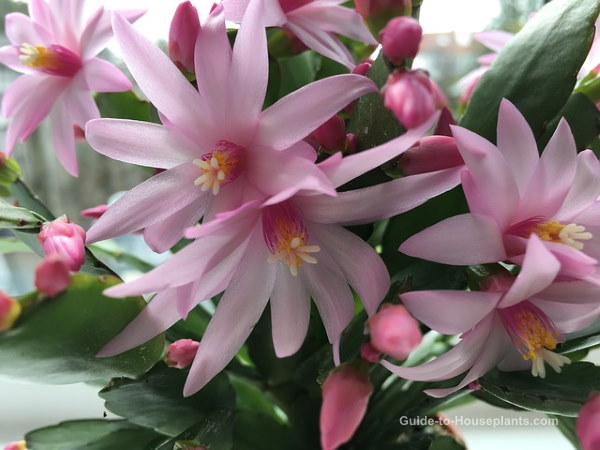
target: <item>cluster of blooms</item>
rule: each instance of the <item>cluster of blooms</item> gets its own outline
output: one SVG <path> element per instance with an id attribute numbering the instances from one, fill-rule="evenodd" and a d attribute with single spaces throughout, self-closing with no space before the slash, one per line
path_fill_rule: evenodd
<path id="1" fill-rule="evenodd" d="M 36 288 L 53 297 L 69 286 L 70 274 L 84 264 L 86 244 L 138 231 L 155 252 L 169 251 L 182 237 L 194 240 L 163 264 L 135 280 L 109 288 L 105 295 L 118 297 L 157 293 L 145 309 L 97 354 L 100 358 L 116 355 L 143 343 L 187 316 L 199 303 L 223 293 L 200 343 L 189 340 L 176 341 L 167 349 L 166 364 L 180 368 L 191 365 L 183 395 L 193 395 L 229 364 L 270 302 L 273 344 L 278 358 L 296 354 L 307 335 L 312 297 L 320 314 L 338 366 L 341 335 L 355 314 L 354 290 L 369 316 L 370 342 L 360 349 L 362 360 L 376 364 L 384 353 L 402 361 L 422 340 L 418 320 L 443 334 L 461 334 L 460 342 L 445 354 L 419 367 L 407 367 L 381 361 L 389 370 L 407 379 L 437 381 L 468 372 L 456 387 L 428 390 L 431 396 L 444 396 L 471 384 L 495 366 L 508 370 L 531 369 L 533 375 L 545 377 L 545 362 L 558 372 L 570 359 L 554 351 L 567 333 L 583 329 L 600 316 L 599 232 L 600 163 L 589 149 L 578 154 L 568 124 L 563 119 L 540 158 L 532 130 L 515 106 L 504 99 L 499 112 L 497 146 L 463 127 L 451 126 L 443 95 L 424 71 L 404 69 L 404 62 L 418 53 L 422 30 L 414 19 L 400 16 L 378 27 L 381 11 L 357 1 L 358 9 L 378 33 L 387 60 L 394 68 L 382 92 L 384 103 L 409 131 L 381 145 L 358 153 L 355 135 L 347 132 L 340 111 L 351 112 L 355 100 L 378 89 L 366 75 L 371 63 L 356 64 L 337 34 L 371 44 L 378 44 L 358 12 L 328 0 L 223 0 L 203 21 L 188 1 L 179 6 L 170 29 L 169 57 L 130 25 L 143 13 L 98 11 L 83 24 L 80 0 L 64 0 L 51 9 L 45 0 L 30 1 L 30 18 L 21 14 L 7 15 L 7 33 L 12 45 L 0 49 L 0 61 L 25 74 L 8 89 L 2 103 L 4 116 L 13 118 L 7 135 L 7 151 L 29 136 L 45 116 L 50 115 L 55 152 L 67 170 L 76 175 L 73 124 L 85 129 L 85 137 L 94 150 L 113 159 L 161 170 L 112 204 L 84 212 L 97 220 L 87 233 L 64 216 L 44 225 L 38 237 L 45 257 L 36 270 Z M 401 294 L 402 305 L 380 305 L 391 285 L 387 268 L 375 250 L 343 226 L 372 223 L 407 211 L 461 183 L 471 212 L 445 220 L 411 237 L 399 248 L 404 254 L 445 264 L 468 265 L 499 263 L 508 268 L 481 282 L 480 291 L 420 291 Z M 346 66 L 352 73 L 314 81 L 263 110 L 269 71 L 266 27 L 278 26 L 310 48 Z M 349 439 L 363 417 L 372 389 L 364 369 L 347 364 L 331 374 L 323 386 L 322 447 L 331 450 Z M 115 66 L 95 57 L 114 32 L 132 76 L 157 110 L 162 124 L 101 118 L 90 92 L 130 90 L 131 84 Z M 339 192 L 340 186 L 400 155 L 404 177 L 362 189 Z M 19 303 L 0 292 L 0 332 L 11 328 L 20 313 Z M 225 20 L 241 22 L 233 47 L 227 35 Z M 441 136 L 423 137 L 437 121 Z M 492 45 L 499 50 L 504 35 Z M 187 80 L 193 73 L 197 88 Z"/>

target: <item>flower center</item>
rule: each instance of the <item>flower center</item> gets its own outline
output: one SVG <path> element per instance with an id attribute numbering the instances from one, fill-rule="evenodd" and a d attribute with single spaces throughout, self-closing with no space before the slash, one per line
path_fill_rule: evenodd
<path id="1" fill-rule="evenodd" d="M 565 225 L 555 220 L 551 220 L 535 226 L 532 231 L 536 233 L 541 239 L 552 242 L 563 243 L 579 250 L 583 250 L 584 244 L 579 241 L 592 239 L 592 234 L 585 231 L 585 227 L 572 223 Z"/>
<path id="2" fill-rule="evenodd" d="M 296 276 L 298 272 L 297 269 L 305 263 L 316 264 L 317 260 L 312 254 L 320 251 L 320 247 L 316 245 L 305 245 L 309 238 L 306 228 L 296 207 L 288 201 L 266 208 L 262 216 L 263 228 L 263 235 L 268 248 L 273 255 L 268 258 L 269 262 L 281 261 L 289 266 L 291 275 Z"/>
<path id="3" fill-rule="evenodd" d="M 22 63 L 27 66 L 48 74 L 69 77 L 74 76 L 82 66 L 79 56 L 67 49 L 59 45 L 41 46 L 34 46 L 25 42 L 19 49 L 20 54 L 19 58 Z"/>
<path id="4" fill-rule="evenodd" d="M 548 363 L 556 372 L 560 372 L 563 365 L 571 362 L 569 358 L 553 352 L 560 338 L 560 334 L 556 329 L 553 323 L 543 311 L 527 300 L 510 307 L 498 310 L 503 325 L 516 348 L 521 354 L 525 360 L 532 360 L 532 375 L 544 378 L 546 373 L 544 363 Z"/>
<path id="5" fill-rule="evenodd" d="M 202 185 L 200 190 L 205 191 L 211 188 L 213 195 L 218 195 L 220 191 L 221 186 L 232 182 L 239 177 L 243 169 L 243 163 L 244 149 L 237 145 L 228 141 L 222 140 L 216 143 L 216 146 L 214 150 L 202 156 L 202 158 L 193 160 L 194 165 L 198 166 L 203 174 L 194 181 L 194 185 Z"/>

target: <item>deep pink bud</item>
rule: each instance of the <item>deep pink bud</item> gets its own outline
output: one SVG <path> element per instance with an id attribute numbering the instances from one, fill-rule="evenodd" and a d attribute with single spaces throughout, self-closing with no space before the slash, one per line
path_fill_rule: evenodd
<path id="1" fill-rule="evenodd" d="M 180 70 L 195 73 L 194 62 L 194 53 L 196 41 L 201 28 L 197 10 L 188 0 L 179 5 L 174 15 L 170 26 L 168 48 L 169 56 Z"/>
<path id="2" fill-rule="evenodd" d="M 381 353 L 369 342 L 365 342 L 360 347 L 360 357 L 365 361 L 372 363 L 377 363 L 381 357 Z"/>
<path id="3" fill-rule="evenodd" d="M 396 70 L 389 77 L 383 89 L 384 101 L 384 105 L 393 112 L 399 121 L 407 128 L 413 128 L 419 126 L 429 118 L 436 111 L 437 101 L 436 94 L 428 77 L 423 71 L 412 71 Z"/>
<path id="4" fill-rule="evenodd" d="M 419 323 L 408 312 L 404 306 L 387 304 L 383 306 L 375 315 L 370 318 L 368 323 L 372 345 L 381 352 L 389 355 L 399 360 L 403 360 L 407 358 L 411 351 L 415 349 L 419 344 L 422 338 L 422 334 L 419 327 Z"/>
<path id="5" fill-rule="evenodd" d="M 21 441 L 17 442 L 14 442 L 10 443 L 4 447 L 4 450 L 27 450 L 26 443 L 25 441 Z"/>
<path id="6" fill-rule="evenodd" d="M 361 371 L 349 365 L 345 365 L 341 368 L 332 372 L 323 384 L 323 399 L 320 416 L 321 445 L 323 450 L 333 450 L 344 443 L 350 440 L 365 414 L 372 389 L 367 373 Z"/>
<path id="7" fill-rule="evenodd" d="M 412 0 L 355 0 L 356 9 L 363 17 L 366 21 L 370 29 L 375 36 L 384 28 L 388 21 L 397 16 L 410 16 L 412 11 Z"/>
<path id="8" fill-rule="evenodd" d="M 392 62 L 398 64 L 402 63 L 405 59 L 414 58 L 418 52 L 422 37 L 422 28 L 417 20 L 410 17 L 400 16 L 390 20 L 384 29 L 380 32 L 380 41 L 382 45 L 382 50 L 385 56 Z"/>
<path id="9" fill-rule="evenodd" d="M 6 331 L 12 328 L 12 327 L 21 314 L 21 306 L 17 301 L 0 290 L 0 332 Z"/>
<path id="10" fill-rule="evenodd" d="M 320 149 L 327 152 L 332 152 L 344 150 L 346 146 L 346 135 L 344 119 L 336 114 L 324 123 L 312 133 L 313 140 L 318 144 Z"/>
<path id="11" fill-rule="evenodd" d="M 463 165 L 464 163 L 457 146 L 454 138 L 446 136 L 430 136 L 423 138 L 401 156 L 399 164 L 404 175 L 411 175 L 425 173 Z"/>
<path id="12" fill-rule="evenodd" d="M 173 343 L 169 346 L 165 357 L 165 361 L 168 366 L 182 369 L 190 365 L 193 361 L 199 347 L 200 343 L 191 339 L 182 339 Z"/>
<path id="13" fill-rule="evenodd" d="M 53 221 L 44 224 L 38 236 L 38 240 L 42 247 L 43 252 L 46 257 L 56 254 L 62 255 L 70 271 L 78 271 L 85 259 L 85 241 L 86 235 L 84 229 L 78 225 L 73 223 L 65 216 L 61 216 Z"/>
<path id="14" fill-rule="evenodd" d="M 47 257 L 36 267 L 35 274 L 35 287 L 40 291 L 51 297 L 55 296 L 65 290 L 70 285 L 71 279 L 68 264 L 64 257 L 59 254 L 54 254 Z"/>
<path id="15" fill-rule="evenodd" d="M 98 219 L 108 210 L 108 205 L 102 204 L 103 205 L 98 205 L 94 207 L 83 210 L 80 212 L 80 216 L 84 218 L 97 220 Z"/>
<path id="16" fill-rule="evenodd" d="M 582 450 L 596 450 L 600 449 L 600 393 L 597 392 L 592 394 L 586 403 L 581 409 L 578 416 L 576 424 L 576 433 L 581 444 Z"/>
<path id="17" fill-rule="evenodd" d="M 356 137 L 354 133 L 348 133 L 346 136 L 346 145 L 345 152 L 349 154 L 354 153 L 357 149 L 357 142 Z"/>
<path id="18" fill-rule="evenodd" d="M 371 67 L 373 63 L 371 60 L 367 60 L 360 63 L 353 69 L 351 73 L 366 76 Z"/>
<path id="19" fill-rule="evenodd" d="M 468 384 L 468 388 L 475 391 L 480 390 L 481 390 L 481 386 L 479 382 L 477 381 L 473 381 Z"/>

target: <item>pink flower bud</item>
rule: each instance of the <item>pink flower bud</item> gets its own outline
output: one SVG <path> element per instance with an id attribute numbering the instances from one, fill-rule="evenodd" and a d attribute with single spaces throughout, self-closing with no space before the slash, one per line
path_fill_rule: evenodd
<path id="1" fill-rule="evenodd" d="M 473 381 L 468 384 L 468 388 L 474 391 L 481 390 L 481 386 L 479 382 L 477 381 Z"/>
<path id="2" fill-rule="evenodd" d="M 581 444 L 582 450 L 598 450 L 600 446 L 600 393 L 596 392 L 592 394 L 585 405 L 581 409 L 578 416 L 576 424 L 576 433 Z"/>
<path id="3" fill-rule="evenodd" d="M 194 60 L 194 54 L 196 41 L 201 28 L 197 10 L 188 0 L 179 5 L 174 15 L 170 26 L 168 48 L 169 56 L 180 70 L 195 73 Z"/>
<path id="4" fill-rule="evenodd" d="M 340 116 L 336 114 L 324 123 L 312 133 L 312 138 L 318 145 L 320 150 L 328 152 L 332 152 L 344 150 L 346 145 L 346 139 L 345 122 Z"/>
<path id="5" fill-rule="evenodd" d="M 25 441 L 21 441 L 17 442 L 14 442 L 10 443 L 4 447 L 4 450 L 27 450 L 26 443 Z"/>
<path id="6" fill-rule="evenodd" d="M 83 210 L 80 212 L 80 216 L 84 218 L 97 220 L 98 219 L 107 211 L 108 207 L 108 205 L 102 204 L 103 205 L 98 205 L 94 207 Z"/>
<path id="7" fill-rule="evenodd" d="M 66 289 L 70 285 L 71 279 L 68 264 L 62 255 L 58 254 L 54 254 L 47 257 L 36 267 L 35 274 L 35 285 L 38 290 L 51 297 L 55 296 Z"/>
<path id="8" fill-rule="evenodd" d="M 401 156 L 399 164 L 404 175 L 411 175 L 431 172 L 458 166 L 465 164 L 464 163 L 454 139 L 454 138 L 446 136 L 431 136 L 423 138 Z"/>
<path id="9" fill-rule="evenodd" d="M 165 361 L 168 366 L 182 369 L 190 365 L 193 361 L 199 347 L 200 343 L 190 339 L 182 339 L 173 343 L 169 346 L 165 357 Z"/>
<path id="10" fill-rule="evenodd" d="M 320 416 L 321 445 L 323 450 L 334 450 L 344 443 L 350 440 L 363 418 L 367 408 L 369 398 L 372 392 L 372 388 L 367 374 L 349 365 L 345 365 L 341 368 L 332 372 L 323 384 L 323 399 Z"/>
<path id="11" fill-rule="evenodd" d="M 0 332 L 6 331 L 12 328 L 14 324 L 19 317 L 21 313 L 21 306 L 17 301 L 0 290 Z"/>
<path id="12" fill-rule="evenodd" d="M 372 345 L 381 352 L 389 355 L 399 360 L 403 360 L 407 358 L 411 351 L 417 347 L 423 337 L 419 327 L 419 323 L 414 319 L 402 305 L 392 305 L 388 304 L 383 306 L 380 311 L 370 318 L 368 323 Z"/>
<path id="13" fill-rule="evenodd" d="M 384 101 L 384 105 L 393 112 L 399 121 L 407 128 L 413 128 L 419 126 L 429 118 L 435 112 L 437 103 L 437 98 L 431 83 L 427 75 L 421 71 L 412 71 L 396 70 L 389 77 L 383 89 Z"/>
<path id="14" fill-rule="evenodd" d="M 84 229 L 78 225 L 73 223 L 65 216 L 61 216 L 53 221 L 44 224 L 38 236 L 38 240 L 41 244 L 44 255 L 47 257 L 51 255 L 58 254 L 62 256 L 67 264 L 70 271 L 78 271 L 85 259 L 85 241 L 86 235 Z"/>
<path id="15" fill-rule="evenodd" d="M 384 55 L 393 63 L 400 64 L 406 59 L 413 58 L 417 55 L 422 37 L 422 29 L 418 21 L 410 17 L 405 17 L 401 16 L 390 20 L 384 29 L 380 32 L 380 39 Z"/>
<path id="16" fill-rule="evenodd" d="M 346 153 L 350 154 L 355 152 L 357 148 L 357 142 L 356 137 L 354 133 L 348 133 L 346 136 L 346 144 L 345 153 Z"/>
<path id="17" fill-rule="evenodd" d="M 375 348 L 373 346 L 370 342 L 365 342 L 360 347 L 360 357 L 365 361 L 372 363 L 377 363 L 381 357 L 381 353 Z"/>
<path id="18" fill-rule="evenodd" d="M 366 76 L 371 67 L 373 63 L 371 60 L 367 60 L 360 63 L 353 69 L 351 73 Z"/>

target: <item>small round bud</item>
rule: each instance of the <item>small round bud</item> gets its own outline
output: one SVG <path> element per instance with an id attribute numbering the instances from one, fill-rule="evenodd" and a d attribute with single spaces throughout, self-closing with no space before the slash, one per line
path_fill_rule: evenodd
<path id="1" fill-rule="evenodd" d="M 399 360 L 404 360 L 419 344 L 422 338 L 422 334 L 419 327 L 419 323 L 410 315 L 404 306 L 400 305 L 388 305 L 383 306 L 376 314 L 369 319 L 368 325 L 372 344 L 376 349 L 393 357 Z"/>
<path id="2" fill-rule="evenodd" d="M 193 361 L 199 347 L 200 343 L 191 339 L 182 339 L 173 343 L 169 346 L 165 357 L 165 361 L 168 366 L 182 369 L 190 365 Z"/>
<path id="3" fill-rule="evenodd" d="M 404 17 L 400 16 L 390 20 L 384 29 L 380 32 L 380 38 L 383 54 L 393 63 L 400 64 L 406 59 L 414 58 L 418 52 L 422 37 L 422 29 L 418 21 L 410 17 Z"/>

